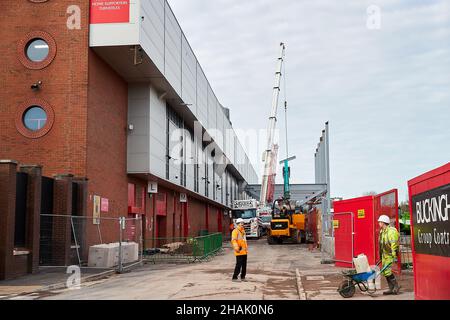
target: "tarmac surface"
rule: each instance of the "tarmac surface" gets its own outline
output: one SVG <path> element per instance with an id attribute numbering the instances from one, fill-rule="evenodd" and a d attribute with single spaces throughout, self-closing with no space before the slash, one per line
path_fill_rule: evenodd
<path id="1" fill-rule="evenodd" d="M 249 252 L 247 272 L 247 282 L 231 282 L 235 259 L 232 251 L 226 243 L 222 252 L 207 262 L 180 265 L 160 264 L 146 264 L 128 273 L 109 275 L 105 278 L 82 283 L 80 289 L 71 290 L 67 289 L 32 292 L 3 297 L 7 299 L 22 300 L 37 300 L 41 299 L 58 300 L 344 300 L 336 291 L 342 279 L 341 269 L 329 264 L 321 264 L 321 253 L 317 251 L 310 251 L 307 245 L 281 245 L 269 246 L 264 238 L 257 241 L 249 241 Z M 353 300 L 414 300 L 412 274 L 404 273 L 400 278 L 403 293 L 397 296 L 383 296 L 381 290 L 374 295 L 363 294 L 358 289 Z M 383 291 L 387 287 L 383 278 Z M 0 281 L 0 293 L 2 287 Z"/>

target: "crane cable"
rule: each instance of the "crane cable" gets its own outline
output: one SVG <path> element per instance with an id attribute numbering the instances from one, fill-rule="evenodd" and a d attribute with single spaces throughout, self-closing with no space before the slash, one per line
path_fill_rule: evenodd
<path id="1" fill-rule="evenodd" d="M 289 154 L 288 135 L 288 114 L 287 109 L 288 105 L 287 104 L 287 100 L 286 73 L 286 59 L 284 56 L 283 73 L 283 79 L 284 83 L 283 87 L 284 95 L 284 99 L 285 117 L 285 121 L 286 141 L 286 159 L 289 158 Z"/>

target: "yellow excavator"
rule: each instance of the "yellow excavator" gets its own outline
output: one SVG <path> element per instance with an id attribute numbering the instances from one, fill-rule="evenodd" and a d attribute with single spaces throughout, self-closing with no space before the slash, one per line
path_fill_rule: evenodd
<path id="1" fill-rule="evenodd" d="M 285 195 L 284 197 L 274 201 L 273 205 L 272 218 L 271 224 L 268 236 L 268 241 L 269 245 L 287 243 L 294 243 L 298 244 L 306 242 L 306 232 L 305 215 L 297 205 L 297 201 L 291 200 L 289 189 L 286 193 L 286 187 L 289 183 L 288 179 L 285 179 Z"/>

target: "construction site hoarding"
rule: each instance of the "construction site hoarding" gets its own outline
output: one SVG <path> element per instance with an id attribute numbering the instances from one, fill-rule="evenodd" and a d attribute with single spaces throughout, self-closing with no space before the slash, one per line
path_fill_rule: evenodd
<path id="1" fill-rule="evenodd" d="M 335 246 L 335 251 L 336 267 L 352 268 L 352 258 L 360 254 L 365 254 L 368 258 L 369 263 L 373 265 L 376 263 L 374 243 L 375 244 L 374 232 L 375 228 L 374 223 L 374 200 L 373 196 L 364 197 L 334 202 L 334 224 Z"/>
<path id="2" fill-rule="evenodd" d="M 450 209 L 450 163 L 424 174 L 408 182 L 410 204 L 411 224 L 413 238 L 412 245 L 414 270 L 415 298 L 419 300 L 450 300 L 450 223 L 449 219 Z"/>
<path id="3" fill-rule="evenodd" d="M 340 201 L 334 201 L 334 219 L 333 224 L 335 239 L 335 254 L 336 266 L 350 268 L 353 266 L 352 258 L 362 254 L 366 255 L 370 264 L 375 265 L 380 259 L 378 239 L 380 230 L 378 222 L 378 218 L 382 215 L 387 215 L 390 217 L 392 226 L 399 228 L 398 211 L 398 190 L 394 189 L 375 196 L 368 196 Z M 393 267 L 395 273 L 401 272 L 401 261 L 399 256 L 397 265 Z"/>

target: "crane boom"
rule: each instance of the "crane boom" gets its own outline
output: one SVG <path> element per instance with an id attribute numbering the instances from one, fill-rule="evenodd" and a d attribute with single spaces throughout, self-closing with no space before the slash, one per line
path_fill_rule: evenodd
<path id="1" fill-rule="evenodd" d="M 262 179 L 262 184 L 261 188 L 260 201 L 261 206 L 264 206 L 271 202 L 269 189 L 274 187 L 269 185 L 274 182 L 274 175 L 276 171 L 273 167 L 276 162 L 277 153 L 278 147 L 274 143 L 275 132 L 277 120 L 277 113 L 282 71 L 285 53 L 285 44 L 281 42 L 280 47 L 280 55 L 279 55 L 277 67 L 275 75 L 275 82 L 273 91 L 272 108 L 271 114 L 269 120 L 268 133 L 267 131 L 268 139 L 267 148 L 263 154 L 264 172 Z"/>

